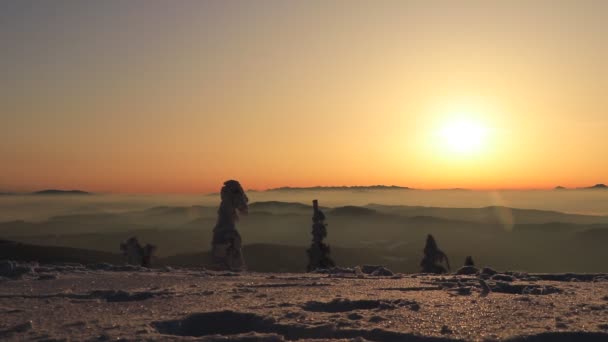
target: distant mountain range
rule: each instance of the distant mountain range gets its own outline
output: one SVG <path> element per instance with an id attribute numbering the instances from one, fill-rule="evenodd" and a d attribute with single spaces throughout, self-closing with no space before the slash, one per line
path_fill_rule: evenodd
<path id="1" fill-rule="evenodd" d="M 597 184 L 593 186 L 586 188 L 583 189 L 608 189 L 608 186 L 604 184 L 600 183 L 601 184 Z"/>
<path id="2" fill-rule="evenodd" d="M 29 193 L 4 192 L 0 191 L 0 196 L 21 195 L 91 195 L 92 193 L 80 190 L 69 190 L 49 189 L 46 189 Z"/>
<path id="3" fill-rule="evenodd" d="M 415 190 L 412 188 L 393 185 L 389 186 L 385 185 L 372 185 L 370 186 L 325 186 L 303 187 L 286 187 L 272 188 L 265 191 L 329 191 L 352 190 L 362 191 L 373 190 Z"/>
<path id="4" fill-rule="evenodd" d="M 301 191 L 363 191 L 386 190 L 425 190 L 423 189 L 419 189 L 393 185 L 389 186 L 385 185 L 373 185 L 371 186 L 325 186 L 303 187 L 285 187 L 273 188 L 261 191 L 252 190 L 248 190 L 248 192 L 283 192 L 294 191 L 292 192 Z M 608 189 L 607 185 L 601 183 L 589 187 L 569 188 L 561 186 L 556 186 L 554 190 L 599 190 Z M 473 191 L 465 188 L 446 188 L 444 189 L 438 189 L 434 191 Z"/>
<path id="5" fill-rule="evenodd" d="M 30 194 L 35 195 L 90 195 L 91 193 L 85 191 L 79 190 L 65 190 L 51 189 L 47 189 L 45 190 L 37 191 Z"/>
<path id="6" fill-rule="evenodd" d="M 608 189 L 608 186 L 602 183 L 601 183 L 588 187 L 583 187 L 575 188 L 572 190 L 603 190 Z M 558 190 L 569 190 L 571 189 L 561 186 L 557 186 L 553 189 Z"/>

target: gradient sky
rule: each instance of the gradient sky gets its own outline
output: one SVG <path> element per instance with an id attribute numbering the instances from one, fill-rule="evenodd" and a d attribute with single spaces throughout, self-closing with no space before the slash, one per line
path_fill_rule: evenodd
<path id="1" fill-rule="evenodd" d="M 13 1 L 0 1 L 0 190 L 25 191 L 43 188 L 75 188 L 105 192 L 216 192 L 224 179 L 238 178 L 248 190 L 282 186 L 395 184 L 420 188 L 548 188 L 556 185 L 585 186 L 608 180 L 608 1 L 126 1 Z M 463 117 L 484 126 L 488 134 L 474 153 L 456 153 L 441 143 L 438 133 L 446 124 Z"/>

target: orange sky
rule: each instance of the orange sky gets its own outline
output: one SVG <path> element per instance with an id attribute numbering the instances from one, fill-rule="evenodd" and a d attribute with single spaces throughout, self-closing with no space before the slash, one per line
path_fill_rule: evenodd
<path id="1" fill-rule="evenodd" d="M 608 1 L 545 1 L 527 2 L 450 1 L 274 2 L 146 2 L 48 3 L 17 1 L 0 3 L 0 74 L 4 75 L 0 93 L 0 191 L 28 191 L 43 188 L 74 188 L 103 192 L 216 192 L 224 179 L 238 178 L 248 190 L 284 186 L 395 184 L 419 188 L 549 188 L 559 185 L 575 187 L 607 182 L 608 112 Z M 483 128 L 485 134 L 473 150 L 457 151 L 439 135 L 442 130 L 458 127 L 463 120 Z M 468 136 L 462 131 L 455 140 Z"/>

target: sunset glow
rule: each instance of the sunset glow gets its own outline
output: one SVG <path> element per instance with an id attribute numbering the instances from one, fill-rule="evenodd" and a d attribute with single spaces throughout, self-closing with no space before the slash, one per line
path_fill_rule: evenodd
<path id="1" fill-rule="evenodd" d="M 0 98 L 0 191 L 31 191 L 43 188 L 76 188 L 100 192 L 215 192 L 223 180 L 236 178 L 249 190 L 289 186 L 394 184 L 418 188 L 520 189 L 586 186 L 608 181 L 607 141 L 608 75 L 608 2 L 589 3 L 541 1 L 532 3 L 483 1 L 459 2 L 410 1 L 396 2 L 248 2 L 198 1 L 145 3 L 112 1 L 39 3 L 34 8 L 20 1 L 0 4 L 0 72 L 4 77 Z"/>

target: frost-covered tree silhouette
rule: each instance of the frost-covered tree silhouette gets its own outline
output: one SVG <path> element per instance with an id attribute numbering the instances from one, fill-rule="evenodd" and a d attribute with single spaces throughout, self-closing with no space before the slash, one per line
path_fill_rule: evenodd
<path id="1" fill-rule="evenodd" d="M 235 180 L 229 180 L 224 183 L 220 193 L 221 197 L 221 202 L 218 211 L 218 220 L 213 230 L 212 249 L 212 255 L 214 262 L 214 267 L 221 269 L 226 269 L 236 271 L 245 270 L 245 263 L 242 252 L 242 242 L 241 237 L 236 228 L 236 223 L 238 219 L 238 213 L 246 214 L 248 211 L 248 198 L 239 182 Z"/>
<path id="2" fill-rule="evenodd" d="M 120 249 L 125 257 L 127 258 L 127 263 L 133 265 L 140 265 L 144 267 L 150 268 L 151 266 L 153 256 L 157 249 L 156 245 L 147 244 L 144 246 L 140 245 L 136 237 L 131 237 L 125 242 L 120 244 Z"/>
<path id="3" fill-rule="evenodd" d="M 437 274 L 446 273 L 450 268 L 449 261 L 447 255 L 442 251 L 438 247 L 433 236 L 430 233 L 427 237 L 426 244 L 424 250 L 424 255 L 422 260 L 420 264 L 422 273 L 432 273 Z M 447 267 L 447 271 L 442 264 L 445 260 Z"/>
<path id="4" fill-rule="evenodd" d="M 472 256 L 467 256 L 465 260 L 464 266 L 473 266 L 474 268 L 475 264 L 473 260 L 472 257 Z"/>
<path id="5" fill-rule="evenodd" d="M 322 211 L 318 207 L 318 201 L 313 199 L 313 213 L 312 222 L 313 220 L 312 233 L 313 237 L 311 246 L 307 251 L 309 262 L 306 270 L 309 272 L 319 269 L 327 269 L 335 266 L 335 264 L 330 257 L 330 247 L 322 241 L 327 235 L 327 231 L 325 222 L 325 216 Z"/>

